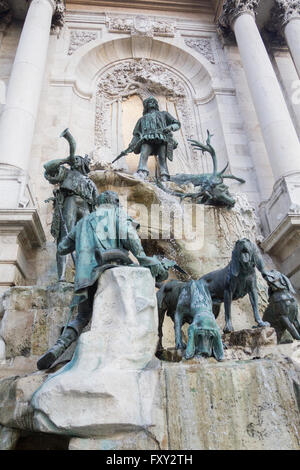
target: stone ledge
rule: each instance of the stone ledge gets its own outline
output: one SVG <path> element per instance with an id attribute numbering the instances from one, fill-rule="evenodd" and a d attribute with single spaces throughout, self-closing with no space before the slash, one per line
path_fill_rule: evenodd
<path id="1" fill-rule="evenodd" d="M 287 242 L 287 237 L 291 238 L 290 237 L 291 233 L 296 231 L 300 231 L 300 214 L 287 214 L 286 216 L 275 229 L 272 233 L 267 236 L 261 244 L 262 249 L 267 253 L 271 253 L 274 251 L 280 250 Z"/>
<path id="2" fill-rule="evenodd" d="M 28 276 L 29 266 L 29 259 L 31 250 L 42 245 L 46 240 L 45 234 L 42 226 L 38 212 L 34 207 L 27 209 L 0 209 L 0 265 L 1 277 L 0 287 L 7 288 L 15 285 L 26 284 L 26 280 Z"/>
<path id="3" fill-rule="evenodd" d="M 31 247 L 40 246 L 46 241 L 46 239 L 39 215 L 36 209 L 0 209 L 0 235 L 5 234 L 16 234 L 23 239 L 29 242 Z"/>

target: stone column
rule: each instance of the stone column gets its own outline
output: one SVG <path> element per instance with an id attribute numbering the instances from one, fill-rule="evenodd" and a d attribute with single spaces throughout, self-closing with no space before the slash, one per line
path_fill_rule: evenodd
<path id="1" fill-rule="evenodd" d="M 55 0 L 32 0 L 25 21 L 16 54 L 7 90 L 6 105 L 0 119 L 0 134 L 1 150 L 0 163 L 8 164 L 26 171 L 28 167 L 35 123 L 46 62 L 52 17 L 56 6 Z"/>
<path id="2" fill-rule="evenodd" d="M 255 10 L 258 4 L 258 0 L 246 0 L 242 2 L 235 0 L 227 0 L 224 6 L 223 14 L 220 20 L 222 26 L 231 27 L 235 34 L 247 80 L 264 138 L 275 180 L 285 175 L 300 171 L 300 144 L 284 98 L 279 84 L 265 47 L 255 22 Z"/>
<path id="3" fill-rule="evenodd" d="M 299 0 L 275 0 L 275 6 L 272 13 L 272 21 L 277 28 L 278 32 L 285 37 L 287 43 L 296 68 L 300 78 L 300 4 Z"/>
<path id="4" fill-rule="evenodd" d="M 269 200 L 262 203 L 260 209 L 261 220 L 265 238 L 262 244 L 263 249 L 277 258 L 283 272 L 289 276 L 296 287 L 300 288 L 300 243 L 297 234 L 300 228 L 300 144 L 290 115 L 278 81 L 255 21 L 255 12 L 260 0 L 227 0 L 224 5 L 222 15 L 219 21 L 221 29 L 226 33 L 232 30 L 235 35 L 253 101 L 261 128 L 275 180 L 273 191 Z"/>
<path id="5" fill-rule="evenodd" d="M 0 279 L 0 291 L 14 284 L 23 284 L 29 275 L 29 264 L 30 252 L 34 247 L 39 246 L 46 240 L 28 180 L 28 172 L 30 161 L 30 156 L 35 124 L 46 64 L 51 24 L 53 18 L 60 23 L 63 5 L 62 0 L 31 0 L 22 31 L 10 77 L 6 97 L 6 102 L 0 118 Z"/>

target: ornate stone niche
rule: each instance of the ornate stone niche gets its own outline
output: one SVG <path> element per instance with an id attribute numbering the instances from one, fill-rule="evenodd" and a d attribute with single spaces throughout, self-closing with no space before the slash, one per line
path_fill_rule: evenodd
<path id="1" fill-rule="evenodd" d="M 173 116 L 177 116 L 182 125 L 181 130 L 174 135 L 179 144 L 174 160 L 170 166 L 170 170 L 181 171 L 191 171 L 196 168 L 193 159 L 193 152 L 186 139 L 190 138 L 194 139 L 198 137 L 196 130 L 196 111 L 186 83 L 167 67 L 155 61 L 146 59 L 129 59 L 112 66 L 98 77 L 96 93 L 95 140 L 96 158 L 102 160 L 110 160 L 128 146 L 129 141 L 124 141 L 123 124 L 126 117 L 124 110 L 124 103 L 132 97 L 137 96 L 142 100 L 153 94 L 158 99 L 162 109 L 168 110 Z M 125 157 L 119 161 L 122 168 L 127 168 Z M 133 159 L 132 154 L 127 159 Z M 142 107 L 140 103 L 141 112 Z"/>

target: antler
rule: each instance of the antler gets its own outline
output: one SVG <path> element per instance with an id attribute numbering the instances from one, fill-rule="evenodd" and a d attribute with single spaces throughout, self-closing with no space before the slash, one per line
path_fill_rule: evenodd
<path id="1" fill-rule="evenodd" d="M 207 130 L 207 134 L 208 136 L 206 141 L 206 145 L 198 141 L 190 139 L 188 139 L 192 146 L 202 151 L 202 155 L 204 152 L 208 152 L 211 156 L 213 161 L 213 175 L 217 175 L 217 165 L 216 154 L 214 149 L 211 145 L 210 143 L 211 141 L 211 137 L 213 137 L 213 134 L 210 134 L 209 130 Z"/>

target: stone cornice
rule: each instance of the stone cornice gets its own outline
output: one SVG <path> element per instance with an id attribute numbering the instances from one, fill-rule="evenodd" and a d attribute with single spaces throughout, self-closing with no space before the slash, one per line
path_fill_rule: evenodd
<path id="1" fill-rule="evenodd" d="M 219 19 L 218 24 L 218 28 L 220 32 L 226 36 L 230 34 L 232 30 L 232 26 L 235 20 L 241 15 L 246 13 L 255 16 L 256 12 L 259 2 L 259 0 L 225 0 L 223 7 L 223 10 Z"/>
<path id="2" fill-rule="evenodd" d="M 112 7 L 141 10 L 147 10 L 152 11 L 156 10 L 174 12 L 172 11 L 199 13 L 213 13 L 213 8 L 211 0 L 134 0 L 129 1 L 127 0 L 67 0 L 67 7 L 69 11 L 77 7 L 78 5 L 83 6 L 88 9 L 91 7 Z"/>

